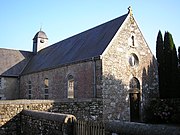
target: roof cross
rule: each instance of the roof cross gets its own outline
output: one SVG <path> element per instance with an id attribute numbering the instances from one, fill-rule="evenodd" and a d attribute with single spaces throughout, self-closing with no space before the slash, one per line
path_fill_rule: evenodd
<path id="1" fill-rule="evenodd" d="M 131 6 L 129 6 L 128 9 L 128 13 L 132 16 L 133 15 Z"/>

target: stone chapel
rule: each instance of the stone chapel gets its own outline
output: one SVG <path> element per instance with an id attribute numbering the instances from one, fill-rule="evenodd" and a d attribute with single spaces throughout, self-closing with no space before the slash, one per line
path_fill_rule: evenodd
<path id="1" fill-rule="evenodd" d="M 156 60 L 143 36 L 133 15 L 131 9 L 129 9 L 128 13 L 112 20 L 90 29 L 68 38 L 49 46 L 47 34 L 41 30 L 33 38 L 33 52 L 7 49 L 0 48 L 0 99 L 45 99 L 58 100 L 65 99 L 69 100 L 78 99 L 86 99 L 97 98 L 103 101 L 103 117 L 110 119 L 118 119 L 127 120 L 131 119 L 133 121 L 139 120 L 145 106 L 153 99 L 159 97 L 158 86 L 158 77 Z"/>

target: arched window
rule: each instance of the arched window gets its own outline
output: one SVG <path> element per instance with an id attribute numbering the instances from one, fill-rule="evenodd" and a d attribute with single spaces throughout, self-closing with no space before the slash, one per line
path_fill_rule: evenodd
<path id="1" fill-rule="evenodd" d="M 129 62 L 130 66 L 132 66 L 133 67 L 138 65 L 139 64 L 139 60 L 136 54 L 132 53 L 129 58 Z"/>
<path id="2" fill-rule="evenodd" d="M 32 99 L 32 85 L 31 81 L 28 81 L 28 98 L 31 99 Z"/>
<path id="3" fill-rule="evenodd" d="M 74 77 L 71 75 L 69 75 L 68 78 L 68 91 L 67 95 L 68 93 L 67 97 L 70 98 L 74 98 Z"/>
<path id="4" fill-rule="evenodd" d="M 47 99 L 49 98 L 49 82 L 48 78 L 45 78 L 44 83 L 44 98 Z"/>
<path id="5" fill-rule="evenodd" d="M 131 89 L 140 89 L 140 84 L 138 79 L 134 77 L 130 80 L 129 87 Z"/>

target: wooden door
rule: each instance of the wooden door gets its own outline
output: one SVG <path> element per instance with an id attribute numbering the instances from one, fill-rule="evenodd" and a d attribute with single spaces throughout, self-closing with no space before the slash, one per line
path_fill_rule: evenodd
<path id="1" fill-rule="evenodd" d="M 130 98 L 130 120 L 133 122 L 138 122 L 140 119 L 140 93 L 131 93 L 129 94 Z"/>

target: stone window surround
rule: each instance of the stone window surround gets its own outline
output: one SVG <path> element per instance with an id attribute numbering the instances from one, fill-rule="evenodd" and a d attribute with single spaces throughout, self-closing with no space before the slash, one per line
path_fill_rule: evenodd
<path id="1" fill-rule="evenodd" d="M 0 88 L 2 88 L 2 78 L 0 76 Z"/>
<path id="2" fill-rule="evenodd" d="M 47 99 L 49 98 L 49 82 L 48 78 L 45 78 L 44 81 L 44 98 Z"/>
<path id="3" fill-rule="evenodd" d="M 136 48 L 138 45 L 136 38 L 135 32 L 133 31 L 131 31 L 130 37 L 128 39 L 128 45 L 132 48 Z"/>
<path id="4" fill-rule="evenodd" d="M 131 79 L 129 83 L 129 88 L 132 89 L 136 88 L 140 90 L 140 84 L 139 80 L 135 77 L 131 78 Z"/>
<path id="5" fill-rule="evenodd" d="M 135 38 L 133 34 L 131 37 L 132 41 L 132 45 L 134 48 L 135 44 L 135 40 L 134 42 Z"/>
<path id="6" fill-rule="evenodd" d="M 138 56 L 134 53 L 131 53 L 129 57 L 129 63 L 131 67 L 135 67 L 139 65 L 139 60 Z"/>
<path id="7" fill-rule="evenodd" d="M 32 82 L 30 81 L 28 81 L 28 99 L 31 99 L 32 97 Z"/>
<path id="8" fill-rule="evenodd" d="M 74 98 L 74 77 L 72 75 L 68 75 L 68 87 L 67 98 Z"/>

